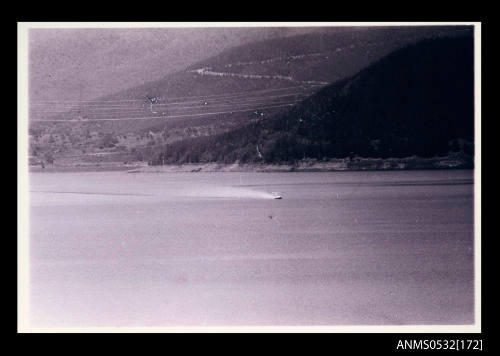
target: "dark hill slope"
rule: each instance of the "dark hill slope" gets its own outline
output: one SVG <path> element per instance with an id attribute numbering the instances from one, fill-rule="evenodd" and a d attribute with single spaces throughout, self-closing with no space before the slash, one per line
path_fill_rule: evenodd
<path id="1" fill-rule="evenodd" d="M 417 42 L 425 38 L 444 36 L 457 36 L 466 33 L 471 33 L 472 28 L 463 26 L 418 26 L 416 27 L 387 27 L 373 28 L 361 27 L 339 28 L 339 32 L 333 33 L 321 33 L 307 34 L 284 38 L 271 39 L 247 44 L 227 50 L 218 55 L 200 63 L 192 65 L 191 69 L 209 67 L 215 71 L 226 71 L 247 74 L 253 73 L 270 74 L 277 74 L 291 77 L 297 80 L 327 82 L 332 83 L 351 76 L 374 61 L 407 44 Z"/>
<path id="2" fill-rule="evenodd" d="M 106 96 L 101 100 L 143 99 L 147 96 L 155 96 L 168 98 L 175 97 L 228 94 L 256 90 L 296 86 L 308 81 L 330 83 L 349 77 L 376 60 L 405 45 L 427 38 L 443 36 L 458 36 L 464 33 L 472 33 L 471 26 L 415 26 L 417 27 L 346 28 L 342 31 L 331 33 L 315 33 L 253 42 L 228 49 L 217 55 L 192 65 L 182 71 Z M 225 73 L 255 76 L 264 75 L 261 79 L 251 78 L 205 75 L 200 75 L 194 71 L 201 68 L 208 68 L 217 73 Z M 290 78 L 293 80 L 270 78 L 276 75 Z"/>
<path id="3" fill-rule="evenodd" d="M 181 125 L 185 120 L 187 128 L 199 121 L 205 126 L 212 126 L 224 121 L 234 128 L 255 118 L 254 110 L 265 110 L 266 118 L 277 112 L 279 108 L 267 108 L 277 103 L 286 104 L 304 99 L 324 85 L 349 77 L 376 60 L 405 45 L 424 38 L 444 36 L 456 36 L 473 31 L 470 26 L 439 26 L 417 27 L 388 27 L 372 28 L 355 27 L 337 28 L 332 34 L 328 31 L 248 43 L 225 51 L 220 54 L 197 63 L 179 72 L 88 102 L 69 101 L 43 102 L 33 102 L 30 106 L 30 118 L 37 126 L 57 126 L 59 122 L 51 123 L 50 120 L 72 120 L 71 126 L 84 126 L 85 130 L 102 132 L 133 133 L 163 130 L 166 124 Z M 146 97 L 158 97 L 160 101 L 151 107 Z M 203 115 L 214 112 L 225 112 L 226 116 Z M 279 94 L 295 94 L 291 96 L 277 98 Z M 214 96 L 225 96 L 225 100 L 215 100 Z M 124 77 L 123 87 L 127 88 L 127 79 Z M 53 127 L 52 131 L 59 132 L 58 127 Z"/>
<path id="4" fill-rule="evenodd" d="M 324 88 L 309 98 L 284 113 L 221 135 L 184 141 L 168 146 L 152 160 L 153 164 L 170 163 L 220 161 L 228 162 L 241 161 L 259 161 L 276 162 L 291 161 L 304 158 L 345 157 L 355 155 L 366 157 L 401 157 L 415 155 L 426 157 L 446 154 L 451 150 L 460 150 L 465 142 L 472 142 L 474 134 L 473 51 L 473 38 L 469 36 L 454 38 L 441 38 L 423 41 L 396 51 L 368 67 L 352 77 Z M 257 153 L 257 145 L 262 156 Z"/>
<path id="5" fill-rule="evenodd" d="M 129 117 L 154 116 L 148 109 L 146 97 L 158 97 L 166 99 L 160 104 L 167 105 L 172 101 L 192 101 L 194 97 L 199 97 L 200 102 L 206 96 L 246 93 L 251 97 L 253 91 L 302 86 L 309 83 L 323 85 L 351 76 L 374 61 L 407 44 L 425 38 L 459 34 L 472 31 L 472 27 L 460 26 L 444 26 L 418 27 L 345 28 L 341 31 L 333 33 L 315 33 L 248 43 L 224 51 L 220 54 L 197 63 L 183 70 L 143 84 L 127 88 L 127 78 L 123 83 L 124 90 L 96 99 L 91 103 L 66 102 L 58 103 L 35 103 L 31 109 L 31 118 L 36 119 L 74 119 L 81 116 L 92 120 L 106 118 L 120 119 Z M 210 72 L 196 72 L 204 68 L 210 68 Z M 112 105 L 116 110 L 110 111 Z"/>

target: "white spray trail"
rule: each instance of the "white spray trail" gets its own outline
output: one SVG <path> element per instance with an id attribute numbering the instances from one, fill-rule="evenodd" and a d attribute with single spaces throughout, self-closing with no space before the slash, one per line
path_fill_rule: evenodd
<path id="1" fill-rule="evenodd" d="M 248 199 L 274 199 L 275 196 L 269 192 L 253 190 L 248 188 L 227 186 L 211 186 L 207 186 L 194 188 L 181 194 L 189 197 L 210 198 L 225 198 Z"/>

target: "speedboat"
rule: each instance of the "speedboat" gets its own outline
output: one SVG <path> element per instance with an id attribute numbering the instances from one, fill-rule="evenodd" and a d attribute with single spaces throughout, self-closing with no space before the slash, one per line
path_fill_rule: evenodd
<path id="1" fill-rule="evenodd" d="M 271 192 L 272 196 L 273 194 L 273 199 L 282 199 L 282 197 L 279 193 L 275 192 Z"/>

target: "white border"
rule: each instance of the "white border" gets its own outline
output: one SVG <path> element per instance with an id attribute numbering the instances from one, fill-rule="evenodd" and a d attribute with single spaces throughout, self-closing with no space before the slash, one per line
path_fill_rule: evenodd
<path id="1" fill-rule="evenodd" d="M 18 90 L 17 151 L 17 166 L 18 194 L 17 208 L 18 218 L 17 224 L 18 230 L 18 237 L 17 241 L 18 253 L 18 332 L 25 332 L 29 330 L 29 324 L 30 306 L 29 295 L 30 291 L 29 286 L 29 205 L 29 195 L 28 155 L 28 65 L 28 27 L 18 23 Z"/>
<path id="2" fill-rule="evenodd" d="M 36 332 L 41 333 L 184 333 L 228 332 L 233 333 L 326 333 L 481 333 L 481 179 L 481 30 L 481 22 L 312 22 L 186 22 L 136 22 L 132 23 L 124 22 L 19 22 L 18 27 L 18 178 L 18 333 Z M 230 327 L 141 327 L 35 328 L 30 325 L 29 292 L 29 185 L 27 160 L 28 152 L 28 30 L 38 28 L 144 28 L 175 27 L 194 28 L 221 27 L 317 27 L 366 26 L 433 26 L 437 25 L 474 25 L 475 57 L 475 161 L 474 180 L 475 242 L 474 246 L 475 256 L 475 325 L 365 326 L 252 326 Z"/>
<path id="3" fill-rule="evenodd" d="M 438 26 L 448 25 L 452 26 L 457 25 L 478 25 L 478 22 L 134 22 L 132 23 L 126 22 L 36 22 L 25 22 L 17 24 L 31 28 L 102 28 L 175 28 L 210 28 L 233 27 L 333 27 L 354 26 L 358 27 L 369 26 Z"/>
<path id="4" fill-rule="evenodd" d="M 481 324 L 481 264 L 481 185 L 481 23 L 474 25 L 474 45 L 475 49 L 474 64 L 474 73 L 475 77 L 474 82 L 475 104 L 475 134 L 474 180 L 474 243 L 475 283 L 475 322 L 480 328 Z"/>

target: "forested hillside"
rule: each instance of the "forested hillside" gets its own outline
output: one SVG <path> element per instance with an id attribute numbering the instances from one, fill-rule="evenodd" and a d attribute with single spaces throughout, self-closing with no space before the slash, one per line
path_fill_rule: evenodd
<path id="1" fill-rule="evenodd" d="M 349 78 L 328 86 L 285 112 L 263 121 L 256 122 L 220 135 L 186 140 L 166 146 L 151 159 L 152 164 L 196 162 L 288 162 L 305 158 L 325 159 L 324 158 L 357 156 L 366 157 L 406 157 L 414 155 L 425 157 L 445 155 L 452 151 L 472 155 L 474 131 L 474 98 L 473 39 L 471 35 L 452 38 L 437 38 L 425 40 L 396 51 Z"/>

